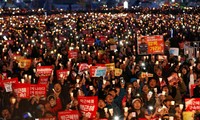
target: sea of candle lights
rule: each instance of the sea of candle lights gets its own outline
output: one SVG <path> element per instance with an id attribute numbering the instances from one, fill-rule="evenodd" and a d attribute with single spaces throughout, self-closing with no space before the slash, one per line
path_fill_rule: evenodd
<path id="1" fill-rule="evenodd" d="M 89 90 L 94 95 L 98 95 L 100 99 L 104 98 L 105 106 L 99 110 L 96 119 L 104 118 L 119 120 L 123 119 L 128 120 L 138 118 L 148 118 L 163 119 L 163 115 L 168 115 L 168 120 L 182 119 L 182 117 L 176 116 L 175 113 L 182 115 L 185 107 L 182 98 L 176 99 L 178 95 L 172 96 L 173 93 L 169 90 L 176 89 L 183 89 L 176 85 L 168 86 L 168 91 L 163 88 L 169 84 L 167 79 L 174 71 L 177 75 L 177 83 L 186 89 L 182 94 L 187 95 L 188 88 L 186 83 L 183 85 L 182 81 L 187 82 L 184 72 L 181 71 L 185 61 L 192 60 L 186 66 L 187 70 L 196 75 L 196 80 L 200 78 L 200 73 L 199 52 L 198 48 L 196 57 L 187 59 L 183 53 L 177 56 L 172 56 L 168 54 L 158 56 L 152 55 L 139 56 L 137 53 L 137 39 L 139 36 L 154 35 L 163 35 L 165 43 L 170 41 L 172 46 L 174 42 L 182 43 L 183 41 L 200 40 L 200 29 L 199 25 L 200 17 L 196 12 L 198 8 L 190 9 L 184 9 L 184 15 L 178 8 L 179 14 L 162 13 L 168 10 L 156 9 L 156 14 L 145 9 L 133 8 L 139 12 L 132 13 L 128 11 L 122 12 L 117 11 L 113 12 L 105 8 L 104 12 L 98 11 L 84 13 L 80 12 L 72 12 L 68 13 L 62 10 L 54 11 L 55 14 L 45 15 L 43 9 L 22 12 L 20 9 L 10 9 L 6 10 L 0 9 L 0 25 L 1 23 L 0 35 L 1 59 L 2 65 L 21 64 L 18 60 L 18 56 L 10 56 L 9 51 L 22 57 L 33 60 L 30 68 L 23 68 L 7 67 L 7 70 L 11 71 L 13 75 L 7 76 L 8 80 L 15 75 L 20 78 L 19 82 L 26 83 L 37 84 L 38 80 L 37 70 L 37 66 L 51 65 L 55 67 L 51 74 L 51 78 L 49 78 L 49 87 L 56 85 L 56 70 L 63 69 L 67 69 L 67 75 L 60 74 L 62 87 L 70 87 L 65 95 L 70 94 L 70 104 L 74 104 L 73 101 L 77 99 L 77 95 L 83 95 L 87 96 Z M 124 82 L 120 81 L 118 76 L 113 76 L 113 68 L 98 82 L 97 79 L 90 76 L 90 71 L 85 71 L 80 75 L 78 71 L 80 63 L 87 63 L 89 68 L 96 65 L 109 63 L 113 61 L 115 68 L 119 68 L 123 71 L 120 77 L 124 77 Z M 113 89 L 119 89 L 121 90 L 115 98 L 111 95 L 111 100 L 114 99 L 111 105 L 108 101 L 107 96 L 111 94 Z M 78 52 L 77 58 L 68 58 L 69 51 L 75 50 Z M 163 69 L 161 77 L 153 70 L 157 68 Z M 17 95 L 10 98 L 12 104 L 16 104 Z M 148 92 L 143 91 L 144 84 L 148 84 Z M 112 105 L 114 104 L 119 107 L 120 113 L 116 112 L 116 110 Z M 94 40 L 91 45 L 86 41 L 90 38 Z M 57 92 L 57 88 L 50 88 L 53 92 L 55 95 Z M 177 110 L 172 112 L 169 110 L 177 108 L 177 105 L 181 112 Z M 154 84 L 152 79 L 156 79 L 156 86 L 150 87 Z M 105 95 L 104 97 L 97 94 L 103 91 Z M 136 78 L 136 81 L 129 82 L 132 77 Z M 116 45 L 113 50 L 109 49 L 111 45 Z M 73 108 L 66 108 L 63 106 L 62 110 L 75 109 Z M 173 70 L 177 66 L 181 68 L 177 71 Z M 101 86 L 102 90 L 98 89 L 97 83 Z M 142 71 L 146 77 L 141 78 Z M 167 100 L 168 95 L 174 98 Z M 190 15 L 185 11 L 193 11 Z M 147 77 L 152 73 L 155 77 Z M 138 110 L 137 106 L 138 104 L 142 105 Z M 2 76 L 6 71 L 1 70 Z M 123 96 L 119 93 L 124 90 Z M 35 60 L 39 57 L 41 61 Z M 68 103 L 64 100 L 66 107 Z M 117 97 L 124 98 L 124 101 Z M 170 33 L 173 28 L 173 34 Z M 167 64 L 164 66 L 164 60 Z M 67 84 L 64 82 L 71 81 Z M 169 71 L 170 75 L 166 75 Z M 74 92 L 76 89 L 78 92 Z"/>

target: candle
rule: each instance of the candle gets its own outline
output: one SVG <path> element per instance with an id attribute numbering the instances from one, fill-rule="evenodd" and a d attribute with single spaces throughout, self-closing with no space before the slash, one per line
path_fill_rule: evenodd
<path id="1" fill-rule="evenodd" d="M 73 92 L 70 92 L 70 96 L 73 97 Z"/>
<path id="2" fill-rule="evenodd" d="M 179 107 L 182 111 L 184 106 L 183 104 L 179 104 Z"/>
<path id="3" fill-rule="evenodd" d="M 171 101 L 171 105 L 175 105 L 175 101 Z"/>
<path id="4" fill-rule="evenodd" d="M 107 113 L 108 112 L 108 108 L 104 108 L 104 112 Z"/>
<path id="5" fill-rule="evenodd" d="M 178 56 L 178 61 L 180 61 L 181 60 L 181 56 Z"/>
<path id="6" fill-rule="evenodd" d="M 109 109 L 110 114 L 111 114 L 112 117 L 113 115 L 113 109 L 111 109 L 113 108 Z"/>
<path id="7" fill-rule="evenodd" d="M 115 85 L 115 81 L 114 80 L 112 81 L 113 85 Z"/>
<path id="8" fill-rule="evenodd" d="M 154 92 L 157 93 L 157 88 L 154 88 Z"/>
<path id="9" fill-rule="evenodd" d="M 128 107 L 125 107 L 124 110 L 124 112 L 128 112 Z"/>
<path id="10" fill-rule="evenodd" d="M 193 66 L 190 66 L 190 70 L 193 70 Z"/>
<path id="11" fill-rule="evenodd" d="M 162 78 L 159 78 L 159 81 L 162 82 Z"/>
<path id="12" fill-rule="evenodd" d="M 92 90 L 93 90 L 93 86 L 89 86 L 89 89 Z"/>
<path id="13" fill-rule="evenodd" d="M 131 94 L 132 88 L 128 88 L 128 94 Z"/>
<path id="14" fill-rule="evenodd" d="M 35 83 L 35 79 L 33 79 L 33 83 Z"/>
<path id="15" fill-rule="evenodd" d="M 24 83 L 24 79 L 21 79 L 21 83 Z"/>
<path id="16" fill-rule="evenodd" d="M 174 120 L 174 117 L 173 116 L 169 116 L 169 120 Z"/>
<path id="17" fill-rule="evenodd" d="M 178 73 L 178 76 L 181 77 L 181 73 Z"/>
<path id="18" fill-rule="evenodd" d="M 76 79 L 76 82 L 79 83 L 80 79 Z"/>
<path id="19" fill-rule="evenodd" d="M 28 75 L 26 74 L 25 73 L 24 78 L 27 79 Z"/>
<path id="20" fill-rule="evenodd" d="M 160 64 L 158 63 L 160 62 L 156 61 L 156 65 Z"/>
<path id="21" fill-rule="evenodd" d="M 167 93 L 164 91 L 162 91 L 162 95 L 165 95 Z"/>
<path id="22" fill-rule="evenodd" d="M 33 77 L 31 75 L 28 76 L 29 80 Z"/>
<path id="23" fill-rule="evenodd" d="M 140 79 L 137 79 L 137 83 L 139 84 L 140 83 Z"/>
<path id="24" fill-rule="evenodd" d="M 104 78 L 103 83 L 104 84 L 106 84 L 106 80 Z"/>

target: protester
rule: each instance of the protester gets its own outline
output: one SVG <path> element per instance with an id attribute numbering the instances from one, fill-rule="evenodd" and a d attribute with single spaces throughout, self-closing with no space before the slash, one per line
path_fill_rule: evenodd
<path id="1" fill-rule="evenodd" d="M 198 107 L 187 107 L 185 98 L 192 100 L 199 100 L 191 97 L 199 98 L 200 60 L 199 48 L 200 30 L 198 26 L 200 19 L 198 12 L 199 8 L 187 9 L 186 8 L 169 8 L 151 9 L 134 8 L 129 11 L 124 11 L 117 8 L 115 9 L 92 11 L 84 13 L 80 11 L 74 12 L 69 12 L 58 10 L 53 11 L 48 15 L 43 14 L 44 10 L 40 9 L 31 11 L 16 9 L 1 10 L 0 27 L 1 68 L 0 93 L 0 102 L 1 118 L 6 120 L 13 119 L 57 118 L 60 120 L 68 119 L 67 116 L 74 116 L 70 119 L 120 119 L 132 120 L 139 119 L 168 119 L 172 117 L 176 120 L 183 119 L 183 113 L 189 109 L 198 109 Z M 173 53 L 171 48 L 178 49 L 178 54 Z M 138 45 L 138 40 L 142 38 L 142 43 Z M 176 11 L 175 15 L 170 13 Z M 190 46 L 186 46 L 191 42 Z"/>

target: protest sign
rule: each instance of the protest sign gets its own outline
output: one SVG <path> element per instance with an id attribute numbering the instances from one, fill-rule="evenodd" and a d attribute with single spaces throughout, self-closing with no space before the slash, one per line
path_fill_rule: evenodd
<path id="1" fill-rule="evenodd" d="M 30 84 L 15 83 L 14 83 L 13 86 L 12 85 L 14 91 L 18 97 L 23 98 L 30 98 Z"/>
<path id="2" fill-rule="evenodd" d="M 20 68 L 30 68 L 31 64 L 32 60 L 31 62 L 31 59 L 20 59 L 18 64 Z"/>
<path id="3" fill-rule="evenodd" d="M 68 53 L 68 58 L 69 58 L 73 59 L 78 57 L 78 50 L 76 49 L 72 50 L 69 50 Z"/>
<path id="4" fill-rule="evenodd" d="M 79 66 L 79 72 L 77 73 L 82 74 L 82 72 L 89 70 L 89 65 L 86 63 L 80 63 Z"/>
<path id="5" fill-rule="evenodd" d="M 158 60 L 160 61 L 167 60 L 167 56 L 165 55 L 158 55 Z"/>
<path id="6" fill-rule="evenodd" d="M 138 48 L 138 54 L 140 55 L 155 54 L 163 54 L 164 52 L 164 40 L 162 35 L 157 35 L 153 36 L 143 36 L 138 38 L 137 46 Z"/>
<path id="7" fill-rule="evenodd" d="M 115 76 L 121 76 L 121 75 L 123 71 L 121 70 L 123 69 L 115 68 Z"/>
<path id="8" fill-rule="evenodd" d="M 32 84 L 30 86 L 30 96 L 35 96 L 46 97 L 46 85 L 42 84 L 36 84 L 38 85 Z"/>
<path id="9" fill-rule="evenodd" d="M 153 77 L 153 74 L 152 73 L 142 72 L 141 74 L 141 78 L 152 77 Z"/>
<path id="10" fill-rule="evenodd" d="M 115 51 L 117 49 L 117 45 L 110 45 L 110 49 L 111 51 Z"/>
<path id="11" fill-rule="evenodd" d="M 67 110 L 69 111 L 64 111 L 58 112 L 58 120 L 79 120 L 79 111 L 77 110 Z"/>
<path id="12" fill-rule="evenodd" d="M 40 76 L 51 76 L 53 69 L 52 71 L 53 67 L 51 66 L 37 66 L 37 71 L 35 72 L 39 75 L 38 76 L 42 77 Z"/>
<path id="13" fill-rule="evenodd" d="M 36 118 L 35 120 L 57 120 L 56 117 L 49 117 L 47 118 L 37 118 L 39 119 Z"/>
<path id="14" fill-rule="evenodd" d="M 107 75 L 106 74 L 106 72 L 107 68 L 105 67 L 97 67 L 95 71 L 94 77 L 99 77 Z"/>
<path id="15" fill-rule="evenodd" d="M 67 70 L 56 70 L 57 81 L 58 80 L 60 80 L 64 78 L 64 79 L 67 78 L 67 77 L 69 73 L 69 71 Z"/>
<path id="16" fill-rule="evenodd" d="M 45 86 L 48 82 L 49 77 L 47 76 L 41 76 L 40 78 L 39 76 L 38 84 L 45 84 Z"/>
<path id="17" fill-rule="evenodd" d="M 179 56 L 179 48 L 170 48 L 169 51 L 170 55 L 177 56 Z"/>
<path id="18" fill-rule="evenodd" d="M 194 120 L 194 112 L 190 111 L 183 111 L 183 120 Z"/>
<path id="19" fill-rule="evenodd" d="M 11 78 L 13 79 L 9 79 L 0 81 L 1 82 L 3 83 L 0 83 L 3 87 L 4 85 L 4 87 L 7 93 L 8 92 L 12 92 L 12 84 L 17 83 L 18 83 L 18 78 Z"/>
<path id="20" fill-rule="evenodd" d="M 85 117 L 88 117 L 86 118 L 92 119 L 96 117 L 96 113 L 98 108 L 98 97 L 96 96 L 91 96 L 93 97 L 87 96 L 88 97 L 80 96 L 79 95 L 78 100 L 81 113 L 85 115 Z"/>
<path id="21" fill-rule="evenodd" d="M 115 70 L 115 63 L 108 63 L 110 64 L 105 64 L 105 65 L 107 68 L 108 73 L 110 71 Z"/>
<path id="22" fill-rule="evenodd" d="M 85 38 L 85 44 L 92 46 L 94 45 L 95 39 L 93 38 Z"/>
<path id="23" fill-rule="evenodd" d="M 91 66 L 89 69 L 90 75 L 91 77 L 95 77 L 95 73 L 97 68 L 100 67 L 105 67 L 105 64 L 96 64 L 96 66 Z"/>
<path id="24" fill-rule="evenodd" d="M 196 111 L 194 110 L 200 110 L 200 98 L 186 98 L 185 101 L 185 111 L 194 111 L 192 110 Z"/>
<path id="25" fill-rule="evenodd" d="M 100 41 L 105 42 L 107 39 L 107 37 L 105 36 L 101 36 L 99 37 Z"/>

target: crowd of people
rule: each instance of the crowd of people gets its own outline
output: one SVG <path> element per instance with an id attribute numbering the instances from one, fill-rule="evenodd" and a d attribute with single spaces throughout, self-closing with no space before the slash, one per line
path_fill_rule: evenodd
<path id="1" fill-rule="evenodd" d="M 38 66 L 53 66 L 54 73 L 48 79 L 46 100 L 36 96 L 32 96 L 28 99 L 20 98 L 14 92 L 6 92 L 5 88 L 1 86 L 0 95 L 0 102 L 1 118 L 4 120 L 16 120 L 42 118 L 57 116 L 59 111 L 72 110 L 80 110 L 77 98 L 80 96 L 98 96 L 98 110 L 94 119 L 117 119 L 134 120 L 142 118 L 150 119 L 175 120 L 183 120 L 183 115 L 185 98 L 200 98 L 200 61 L 199 48 L 197 49 L 196 54 L 189 58 L 188 52 L 184 50 L 184 42 L 200 41 L 200 17 L 198 12 L 194 9 L 190 9 L 188 13 L 183 13 L 184 9 L 178 9 L 177 14 L 171 14 L 163 10 L 162 12 L 149 12 L 138 8 L 137 12 L 119 12 L 115 13 L 111 11 L 107 12 L 89 12 L 85 13 L 79 12 L 56 12 L 56 14 L 43 14 L 42 10 L 35 11 L 29 15 L 23 14 L 17 16 L 18 10 L 8 10 L 10 14 L 1 15 L 0 20 L 0 31 L 1 77 L 2 81 L 9 78 L 18 78 L 20 83 L 28 75 L 32 76 L 30 80 L 25 79 L 24 83 L 38 84 L 39 78 L 35 70 Z M 139 36 L 163 35 L 165 45 L 163 54 L 157 55 L 139 55 L 138 51 L 137 42 Z M 111 70 L 107 71 L 105 76 L 97 77 L 91 77 L 89 69 L 79 73 L 79 63 L 86 63 L 91 66 L 102 64 L 115 63 L 115 67 L 122 70 L 121 76 L 115 76 L 115 71 Z M 16 54 L 32 60 L 31 66 L 23 68 L 12 54 Z M 67 69 L 70 75 L 57 80 L 56 70 L 62 70 Z M 171 47 L 179 48 L 179 56 L 173 56 L 168 52 Z M 78 50 L 78 54 L 76 58 L 69 58 L 69 51 L 74 49 Z M 191 81 L 196 85 L 193 96 L 190 95 L 191 86 Z M 173 82 L 167 80 L 173 75 L 177 76 L 177 81 Z M 80 119 L 88 119 L 85 115 L 80 113 Z M 88 39 L 95 39 L 92 44 L 87 42 Z M 111 45 L 116 45 L 116 49 L 110 49 Z M 9 13 L 5 10 L 1 10 L 1 13 Z M 110 113 L 108 109 L 112 109 L 114 113 Z M 28 111 L 28 117 L 23 117 Z M 159 56 L 164 56 L 161 60 Z M 195 114 L 196 119 L 199 117 Z"/>

